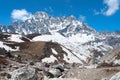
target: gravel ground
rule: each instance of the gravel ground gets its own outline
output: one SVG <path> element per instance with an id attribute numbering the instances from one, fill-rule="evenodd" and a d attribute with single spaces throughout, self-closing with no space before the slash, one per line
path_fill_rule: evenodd
<path id="1" fill-rule="evenodd" d="M 107 68 L 103 68 L 91 69 L 73 69 L 69 70 L 65 77 L 68 78 L 76 78 L 80 80 L 109 80 L 115 73 L 120 72 L 120 67 L 105 67 Z"/>

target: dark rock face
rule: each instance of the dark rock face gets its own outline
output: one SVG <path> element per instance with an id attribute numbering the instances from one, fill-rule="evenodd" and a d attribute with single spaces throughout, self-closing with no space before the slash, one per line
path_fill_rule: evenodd
<path id="1" fill-rule="evenodd" d="M 27 38 L 32 39 L 37 36 L 42 35 L 40 34 L 36 33 L 38 34 L 29 34 L 25 35 Z"/>
<path id="2" fill-rule="evenodd" d="M 0 66 L 4 65 L 8 65 L 9 63 L 9 62 L 5 57 L 1 56 L 0 57 Z"/>
<path id="3" fill-rule="evenodd" d="M 9 73 L 3 72 L 4 73 L 0 73 L 0 76 L 6 77 L 5 76 L 9 79 L 11 78 L 11 75 Z"/>
<path id="4" fill-rule="evenodd" d="M 5 55 L 7 51 L 3 48 L 0 48 L 0 55 Z"/>
<path id="5" fill-rule="evenodd" d="M 62 73 L 64 70 L 64 66 L 59 64 L 57 65 L 52 66 L 52 67 L 61 71 Z"/>
<path id="6" fill-rule="evenodd" d="M 15 58 L 14 57 L 10 52 L 6 52 L 5 55 L 5 57 L 11 58 Z"/>
<path id="7" fill-rule="evenodd" d="M 0 36 L 0 41 L 4 41 L 8 40 L 8 38 L 12 35 L 6 34 L 1 33 Z"/>

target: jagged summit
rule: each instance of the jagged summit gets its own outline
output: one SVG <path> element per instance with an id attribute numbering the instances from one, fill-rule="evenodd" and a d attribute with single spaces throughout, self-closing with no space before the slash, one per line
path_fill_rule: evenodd
<path id="1" fill-rule="evenodd" d="M 50 15 L 45 12 L 36 12 L 33 17 L 40 19 L 40 18 L 44 18 L 45 19 L 46 18 L 47 19 L 51 17 Z"/>
<path id="2" fill-rule="evenodd" d="M 0 24 L 0 33 L 4 32 L 8 32 L 5 30 L 7 30 L 5 26 Z"/>
<path id="3" fill-rule="evenodd" d="M 61 33 L 62 34 L 67 35 L 65 36 L 71 35 L 72 31 L 75 35 L 76 33 L 85 32 L 94 32 L 94 29 L 93 29 L 89 27 L 83 23 L 79 21 L 72 15 L 68 17 L 62 16 L 64 17 L 54 17 L 44 12 L 37 12 L 29 19 L 28 19 L 24 22 L 14 22 L 11 24 L 6 28 L 5 29 L 2 25 L 0 28 L 0 32 L 16 33 L 21 34 L 27 34 L 38 33 L 42 34 L 47 33 L 53 31 L 57 31 Z"/>

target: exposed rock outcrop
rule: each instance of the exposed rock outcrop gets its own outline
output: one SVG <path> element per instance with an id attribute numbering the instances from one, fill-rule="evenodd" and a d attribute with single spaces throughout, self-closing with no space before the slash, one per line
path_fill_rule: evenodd
<path id="1" fill-rule="evenodd" d="M 28 67 L 25 67 L 18 69 L 12 72 L 12 75 L 11 80 L 37 80 L 37 78 L 36 73 L 34 68 Z"/>

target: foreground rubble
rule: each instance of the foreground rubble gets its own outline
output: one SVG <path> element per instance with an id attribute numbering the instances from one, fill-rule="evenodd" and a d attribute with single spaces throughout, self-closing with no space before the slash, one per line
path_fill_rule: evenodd
<path id="1" fill-rule="evenodd" d="M 0 80 L 119 80 L 119 75 L 118 75 L 120 71 L 120 66 L 112 67 L 103 67 L 97 68 L 96 66 L 96 68 L 88 66 L 79 66 L 79 67 L 74 65 L 74 68 L 72 65 L 73 65 L 72 63 L 71 66 L 70 66 L 67 64 L 53 64 L 37 62 L 34 62 L 34 64 L 25 64 L 21 63 L 18 65 L 17 65 L 18 63 L 15 63 L 14 61 L 10 64 L 1 66 L 0 71 Z M 68 65 L 70 68 L 64 67 Z"/>

